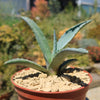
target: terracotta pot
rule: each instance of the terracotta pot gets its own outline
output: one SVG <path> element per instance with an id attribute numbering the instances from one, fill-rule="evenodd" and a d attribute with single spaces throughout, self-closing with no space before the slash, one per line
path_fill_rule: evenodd
<path id="1" fill-rule="evenodd" d="M 86 71 L 84 72 L 88 73 L 89 77 L 90 77 L 90 81 L 88 85 L 84 87 L 79 88 L 74 90 L 65 91 L 61 92 L 50 92 L 36 91 L 28 89 L 22 87 L 17 85 L 17 84 L 14 83 L 13 78 L 16 74 L 16 72 L 11 78 L 11 80 L 15 87 L 15 90 L 18 94 L 18 100 L 85 100 L 86 99 L 85 96 L 86 98 L 86 93 L 88 90 L 89 86 L 92 81 L 92 79 L 91 75 L 87 72 Z M 25 69 L 28 70 L 30 69 Z"/>

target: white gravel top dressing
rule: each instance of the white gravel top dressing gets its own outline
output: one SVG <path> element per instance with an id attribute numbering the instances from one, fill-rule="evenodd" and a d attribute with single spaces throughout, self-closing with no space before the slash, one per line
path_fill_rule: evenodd
<path id="1" fill-rule="evenodd" d="M 86 84 L 88 84 L 90 81 L 90 77 L 87 75 L 89 74 L 83 71 L 73 71 L 73 73 L 66 73 L 62 76 L 59 77 L 55 75 L 49 76 L 47 76 L 47 75 L 43 73 L 38 71 L 31 68 L 28 70 L 23 70 L 20 72 L 16 73 L 16 74 L 13 79 L 16 84 L 22 87 L 33 90 L 40 91 L 55 92 L 63 91 L 72 90 L 82 87 L 82 85 L 77 83 L 77 81 L 80 83 L 82 83 L 82 82 Z M 70 79 L 75 81 L 71 82 L 69 77 L 71 76 L 72 78 Z M 78 78 L 76 81 L 76 77 Z M 81 79 L 81 82 L 80 81 Z"/>

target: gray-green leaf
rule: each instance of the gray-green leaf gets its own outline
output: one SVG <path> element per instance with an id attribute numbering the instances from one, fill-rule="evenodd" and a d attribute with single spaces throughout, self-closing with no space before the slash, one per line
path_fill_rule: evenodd
<path id="1" fill-rule="evenodd" d="M 34 69 L 38 70 L 42 72 L 46 72 L 47 74 L 47 69 L 46 69 L 34 62 L 26 59 L 18 58 L 14 58 L 16 59 L 9 60 L 4 63 L 4 64 L 8 65 L 10 64 L 14 64 L 18 65 L 16 64 L 27 66 Z"/>
<path id="2" fill-rule="evenodd" d="M 43 34 L 43 33 L 34 21 L 27 17 L 22 17 L 24 16 L 20 17 L 27 22 L 27 23 L 30 27 L 34 33 L 38 43 L 39 44 L 42 51 L 44 55 L 45 60 L 46 58 L 47 63 L 50 63 L 51 61 L 51 53 L 50 49 L 48 45 L 48 43 L 44 35 Z"/>
<path id="3" fill-rule="evenodd" d="M 56 34 L 54 29 L 54 35 L 53 48 L 53 54 L 52 52 L 53 58 L 57 52 L 57 39 Z"/>
<path id="4" fill-rule="evenodd" d="M 86 21 L 85 21 L 79 24 L 78 24 L 75 26 L 71 28 L 64 33 L 64 35 L 62 35 L 62 37 L 58 40 L 57 45 L 57 49 L 58 51 L 65 47 L 73 38 L 78 32 L 81 28 L 90 22 L 92 21 L 90 20 Z"/>
<path id="5" fill-rule="evenodd" d="M 58 70 L 60 65 L 62 64 L 67 56 L 73 54 L 85 54 L 89 52 L 85 49 L 79 48 L 67 48 L 65 49 L 64 49 L 58 53 L 56 55 L 53 59 L 49 67 L 49 69 L 51 69 L 57 73 Z"/>
<path id="6" fill-rule="evenodd" d="M 65 61 L 60 65 L 60 66 L 58 70 L 58 74 L 62 73 L 63 70 L 70 64 L 78 60 L 76 59 L 69 59 Z"/>

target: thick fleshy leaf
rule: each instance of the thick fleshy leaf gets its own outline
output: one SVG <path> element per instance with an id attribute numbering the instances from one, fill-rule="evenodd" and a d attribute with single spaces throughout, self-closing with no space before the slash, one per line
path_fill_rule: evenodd
<path id="1" fill-rule="evenodd" d="M 34 21 L 27 17 L 22 17 L 24 16 L 20 17 L 26 22 L 27 22 L 27 23 L 30 27 L 34 33 L 38 43 L 39 44 L 42 51 L 44 55 L 45 60 L 46 58 L 47 63 L 50 63 L 51 61 L 51 52 L 47 41 L 44 35 L 43 34 L 43 33 Z"/>
<path id="2" fill-rule="evenodd" d="M 54 38 L 53 47 L 53 51 L 52 56 L 54 57 L 57 51 L 57 39 L 56 34 L 54 29 Z"/>
<path id="3" fill-rule="evenodd" d="M 47 74 L 47 69 L 46 69 L 34 62 L 26 59 L 18 58 L 14 58 L 16 59 L 9 60 L 4 63 L 4 64 L 9 65 L 10 64 L 14 64 L 19 65 L 17 64 L 22 65 L 35 69 L 38 70 L 42 72 L 46 72 Z"/>
<path id="4" fill-rule="evenodd" d="M 64 35 L 62 35 L 62 37 L 58 40 L 57 45 L 57 49 L 58 51 L 65 47 L 73 38 L 78 32 L 81 28 L 90 22 L 92 21 L 90 20 L 86 21 L 85 21 L 79 24 L 78 24 L 75 26 L 71 28 L 64 33 Z"/>
<path id="5" fill-rule="evenodd" d="M 65 49 L 64 49 L 58 53 L 56 55 L 53 59 L 49 67 L 49 69 L 51 69 L 55 72 L 57 73 L 58 70 L 60 65 L 62 64 L 67 56 L 73 54 L 85 54 L 89 52 L 85 49 L 79 48 L 67 48 Z"/>
<path id="6" fill-rule="evenodd" d="M 65 61 L 60 65 L 60 66 L 58 70 L 58 75 L 61 74 L 64 69 L 70 64 L 78 60 L 76 59 L 70 59 Z"/>

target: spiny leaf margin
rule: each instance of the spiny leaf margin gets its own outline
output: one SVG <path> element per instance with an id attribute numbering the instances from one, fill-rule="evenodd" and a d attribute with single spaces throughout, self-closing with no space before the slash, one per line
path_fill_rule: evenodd
<path id="1" fill-rule="evenodd" d="M 54 31 L 54 36 L 53 47 L 52 58 L 54 57 L 57 52 L 57 39 L 55 29 Z"/>
<path id="2" fill-rule="evenodd" d="M 76 25 L 65 32 L 64 35 L 63 34 L 59 40 L 58 39 L 57 46 L 57 50 L 59 51 L 67 45 L 73 38 L 78 32 L 81 28 L 92 21 L 93 20 L 89 20 L 85 21 L 81 23 Z"/>
<path id="3" fill-rule="evenodd" d="M 45 37 L 42 31 L 41 30 L 34 21 L 27 17 L 21 16 L 22 19 L 29 25 L 32 30 L 33 31 L 38 43 L 39 44 L 42 51 L 45 59 L 47 60 L 44 60 L 48 62 L 46 62 L 47 64 L 51 62 L 51 52 L 49 47 L 48 42 Z"/>

